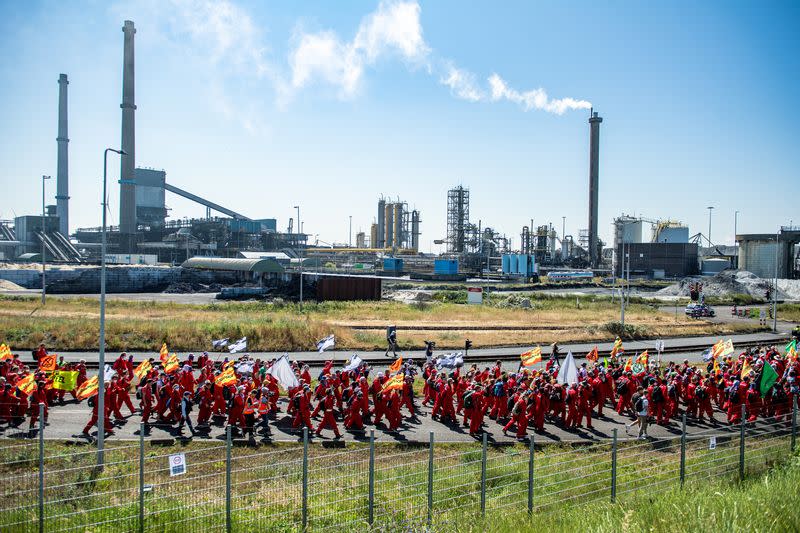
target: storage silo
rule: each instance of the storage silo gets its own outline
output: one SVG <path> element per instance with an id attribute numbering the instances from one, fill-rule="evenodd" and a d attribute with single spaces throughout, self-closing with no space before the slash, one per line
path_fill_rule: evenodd
<path id="1" fill-rule="evenodd" d="M 402 223 L 403 217 L 403 204 L 398 202 L 393 205 L 394 210 L 393 215 L 394 215 L 393 226 L 393 245 L 398 248 L 404 247 L 404 239 Z"/>
<path id="2" fill-rule="evenodd" d="M 385 228 L 384 230 L 385 222 L 385 201 L 382 197 L 378 202 L 377 230 L 377 234 L 375 239 L 371 243 L 372 248 L 383 248 L 385 245 L 385 234 L 384 236 Z"/>
<path id="3" fill-rule="evenodd" d="M 384 210 L 384 240 L 383 247 L 389 248 L 393 246 L 394 243 L 393 238 L 394 234 L 393 229 L 393 203 L 385 203 Z"/>

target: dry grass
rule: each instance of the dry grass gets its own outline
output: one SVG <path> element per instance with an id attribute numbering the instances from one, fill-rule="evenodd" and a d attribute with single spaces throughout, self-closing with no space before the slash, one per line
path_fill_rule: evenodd
<path id="1" fill-rule="evenodd" d="M 474 306 L 437 302 L 413 306 L 395 302 L 332 302 L 317 304 L 227 303 L 203 305 L 145 302 L 111 301 L 107 303 L 107 343 L 110 350 L 150 351 L 166 342 L 174 350 L 196 350 L 209 346 L 212 338 L 248 336 L 248 345 L 253 351 L 311 350 L 317 340 L 332 333 L 337 336 L 337 349 L 369 350 L 385 348 L 384 326 L 391 323 L 400 326 L 399 339 L 401 349 L 419 348 L 424 340 L 433 340 L 442 349 L 461 347 L 468 336 L 476 346 L 523 345 L 573 341 L 607 341 L 611 335 L 605 325 L 618 319 L 617 304 L 601 300 L 577 301 L 573 298 L 545 298 L 533 302 L 533 309 Z M 36 298 L 0 298 L 0 339 L 16 349 L 31 349 L 42 342 L 55 350 L 97 349 L 99 311 L 97 301 L 88 299 L 51 299 L 43 309 Z M 650 305 L 632 304 L 626 314 L 626 322 L 635 325 L 643 336 L 723 334 L 750 330 L 751 326 L 740 324 L 717 325 L 660 312 Z M 448 328 L 440 331 L 402 329 L 411 326 Z M 509 330 L 474 330 L 486 326 L 520 328 Z M 372 329 L 353 329 L 355 325 Z"/>

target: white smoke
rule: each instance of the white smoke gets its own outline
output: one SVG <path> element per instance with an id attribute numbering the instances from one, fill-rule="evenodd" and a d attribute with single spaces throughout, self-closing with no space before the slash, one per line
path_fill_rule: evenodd
<path id="1" fill-rule="evenodd" d="M 523 92 L 520 92 L 509 87 L 505 81 L 498 75 L 494 72 L 488 79 L 491 90 L 491 101 L 507 100 L 519 105 L 526 111 L 533 109 L 541 110 L 560 115 L 569 110 L 586 109 L 590 109 L 592 106 L 591 102 L 584 100 L 577 100 L 572 98 L 550 99 L 544 89 L 540 88 Z"/>

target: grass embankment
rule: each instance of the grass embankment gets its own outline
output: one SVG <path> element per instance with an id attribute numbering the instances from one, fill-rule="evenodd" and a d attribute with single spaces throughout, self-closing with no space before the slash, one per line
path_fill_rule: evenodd
<path id="1" fill-rule="evenodd" d="M 447 302 L 428 302 L 409 305 L 396 302 L 334 302 L 297 304 L 248 302 L 199 305 L 147 302 L 107 301 L 106 328 L 107 348 L 113 351 L 148 351 L 156 349 L 164 342 L 177 351 L 201 350 L 210 347 L 211 339 L 248 337 L 248 348 L 253 351 L 311 350 L 318 339 L 334 333 L 338 350 L 372 350 L 385 348 L 385 325 L 396 324 L 400 330 L 398 336 L 401 349 L 420 349 L 423 340 L 434 340 L 439 349 L 463 347 L 464 338 L 471 338 L 475 348 L 490 346 L 547 344 L 557 341 L 607 341 L 618 333 L 619 304 L 595 297 L 558 297 L 546 295 L 532 298 L 530 310 L 507 304 L 509 297 L 492 299 L 484 306 L 470 306 Z M 97 301 L 89 299 L 51 299 L 43 309 L 35 297 L 0 297 L 0 340 L 17 350 L 32 349 L 42 342 L 53 350 L 91 350 L 97 348 L 99 310 Z M 653 305 L 633 302 L 626 311 L 627 335 L 638 338 L 683 335 L 724 334 L 753 331 L 753 326 L 745 324 L 714 324 L 661 312 Z M 498 326 L 520 329 L 499 330 Z"/>
<path id="2" fill-rule="evenodd" d="M 534 516 L 527 516 L 528 446 L 488 447 L 486 467 L 486 521 L 480 520 L 481 453 L 480 444 L 434 445 L 433 518 L 435 531 L 527 531 L 531 529 L 610 531 L 672 530 L 729 531 L 752 528 L 767 531 L 795 530 L 800 522 L 796 509 L 799 502 L 800 464 L 796 456 L 786 467 L 781 466 L 790 456 L 787 430 L 760 437 L 748 436 L 745 449 L 746 483 L 738 484 L 738 431 L 733 427 L 726 438 L 718 437 L 716 449 L 709 449 L 707 438 L 687 443 L 685 489 L 679 491 L 680 439 L 620 444 L 617 455 L 617 504 L 610 504 L 611 452 L 608 442 L 583 447 L 549 446 L 534 453 Z M 96 457 L 92 448 L 46 443 L 45 518 L 48 530 L 127 531 L 139 528 L 139 443 L 111 443 L 106 453 L 106 467 L 102 472 L 92 467 Z M 225 529 L 226 448 L 223 442 L 160 446 L 144 444 L 145 530 L 171 532 Z M 234 531 L 299 531 L 302 514 L 302 445 L 286 444 L 254 448 L 233 446 L 231 464 L 231 518 Z M 327 449 L 313 443 L 308 450 L 308 521 L 311 532 L 334 527 L 343 531 L 368 531 L 369 447 L 365 444 L 347 444 L 345 448 Z M 428 447 L 380 443 L 376 445 L 374 519 L 378 531 L 423 530 L 427 515 Z M 36 442 L 8 441 L 0 450 L 0 473 L 4 480 L 0 502 L 0 531 L 37 531 L 38 447 Z M 169 476 L 168 454 L 184 452 L 188 471 L 177 477 Z"/>
<path id="3" fill-rule="evenodd" d="M 777 313 L 778 319 L 793 322 L 800 322 L 800 304 L 779 304 L 777 307 Z"/>

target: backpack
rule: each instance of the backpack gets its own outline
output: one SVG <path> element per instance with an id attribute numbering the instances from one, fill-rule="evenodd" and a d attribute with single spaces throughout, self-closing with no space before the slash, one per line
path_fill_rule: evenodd
<path id="1" fill-rule="evenodd" d="M 620 394 L 626 394 L 628 389 L 628 381 L 626 380 L 618 384 L 617 388 L 617 392 Z"/>
<path id="2" fill-rule="evenodd" d="M 635 410 L 637 414 L 642 411 L 642 410 L 644 406 L 644 400 L 643 396 L 639 396 L 636 400 L 634 404 L 634 410 Z"/>
<path id="3" fill-rule="evenodd" d="M 186 405 L 186 411 L 187 415 L 192 412 L 193 406 L 194 405 L 192 401 L 188 399 L 184 399 L 184 401 Z"/>
<path id="4" fill-rule="evenodd" d="M 554 388 L 550 395 L 550 401 L 553 402 L 558 402 L 562 401 L 561 393 L 561 389 L 559 388 Z"/>
<path id="5" fill-rule="evenodd" d="M 230 390 L 226 385 L 222 390 L 222 395 L 227 404 L 228 401 L 229 403 L 232 398 L 232 394 Z"/>
<path id="6" fill-rule="evenodd" d="M 675 385 L 674 384 L 670 384 L 668 388 L 668 395 L 670 398 L 677 399 L 677 389 Z"/>
<path id="7" fill-rule="evenodd" d="M 698 399 L 702 400 L 706 399 L 707 395 L 707 393 L 705 387 L 697 387 L 696 390 L 696 395 Z"/>
<path id="8" fill-rule="evenodd" d="M 300 409 L 301 404 L 301 400 L 300 395 L 299 393 L 292 397 L 292 404 L 295 409 Z"/>
<path id="9" fill-rule="evenodd" d="M 656 385 L 653 389 L 652 394 L 652 398 L 653 402 L 658 403 L 660 403 L 664 401 L 664 397 L 662 388 L 658 385 Z"/>
<path id="10" fill-rule="evenodd" d="M 463 397 L 464 403 L 464 407 L 468 409 L 473 407 L 473 399 L 472 394 L 473 396 L 474 391 L 468 391 L 464 393 Z"/>
<path id="11" fill-rule="evenodd" d="M 512 411 L 514 408 L 515 403 L 514 396 L 509 395 L 507 402 L 507 409 L 508 411 Z"/>

